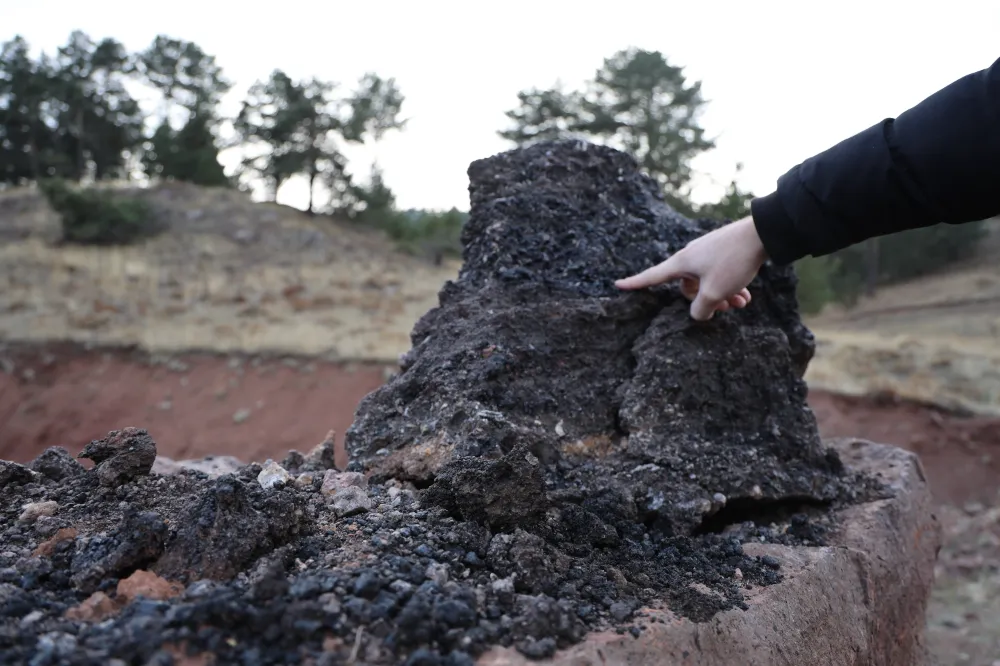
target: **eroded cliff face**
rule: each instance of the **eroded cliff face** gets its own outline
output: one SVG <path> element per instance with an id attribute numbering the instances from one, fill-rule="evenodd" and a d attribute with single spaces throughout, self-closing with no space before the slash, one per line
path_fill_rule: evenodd
<path id="1" fill-rule="evenodd" d="M 687 302 L 674 285 L 632 294 L 617 290 L 614 281 L 660 262 L 714 226 L 711 221 L 686 219 L 665 205 L 654 182 L 640 173 L 634 160 L 620 152 L 580 141 L 543 143 L 478 161 L 470 166 L 471 217 L 464 232 L 464 265 L 458 279 L 443 288 L 439 305 L 416 324 L 400 376 L 362 401 L 346 440 L 353 466 L 380 478 L 404 479 L 429 488 L 427 497 L 462 515 L 483 516 L 482 497 L 497 494 L 489 519 L 500 525 L 528 522 L 567 497 L 617 496 L 618 511 L 674 534 L 690 534 L 725 506 L 831 500 L 847 491 L 837 456 L 822 447 L 801 377 L 814 351 L 813 338 L 798 316 L 793 270 L 766 265 L 751 286 L 755 298 L 746 310 L 718 315 L 706 324 L 690 320 Z M 524 456 L 530 462 L 504 493 L 495 492 L 505 475 L 471 472 Z M 521 502 L 518 489 L 530 496 Z"/>

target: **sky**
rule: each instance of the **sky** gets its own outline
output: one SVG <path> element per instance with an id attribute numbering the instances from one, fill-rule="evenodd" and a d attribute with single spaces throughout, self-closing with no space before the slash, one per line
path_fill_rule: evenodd
<path id="1" fill-rule="evenodd" d="M 700 80 L 708 103 L 701 122 L 718 147 L 694 161 L 696 201 L 716 199 L 742 162 L 739 184 L 761 196 L 772 190 L 778 177 L 799 162 L 882 119 L 895 116 L 957 78 L 989 66 L 999 55 L 1000 3 L 993 0 L 952 0 L 944 2 L 877 0 L 819 3 L 779 0 L 612 1 L 603 4 L 557 0 L 419 0 L 285 0 L 279 3 L 239 3 L 226 0 L 173 0 L 162 5 L 110 0 L 30 0 L 0 0 L 0 41 L 21 33 L 35 48 L 53 52 L 77 28 L 97 38 L 114 37 L 132 51 L 145 48 L 158 33 L 193 41 L 217 58 L 234 87 L 222 110 L 234 114 L 248 87 L 278 67 L 294 78 L 318 77 L 339 82 L 349 91 L 366 70 L 396 79 L 406 99 L 402 110 L 408 127 L 377 144 L 348 152 L 352 171 L 364 177 L 376 158 L 401 208 L 468 209 L 468 163 L 512 147 L 496 133 L 508 125 L 503 111 L 516 107 L 518 91 L 532 87 L 581 87 L 614 52 L 631 46 L 662 52 L 671 64 L 682 66 L 688 79 Z M 300 181 L 283 186 L 278 201 L 304 208 L 307 190 Z"/>

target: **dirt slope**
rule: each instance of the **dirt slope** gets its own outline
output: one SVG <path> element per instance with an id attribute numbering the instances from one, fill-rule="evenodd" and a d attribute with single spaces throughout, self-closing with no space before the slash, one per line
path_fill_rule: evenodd
<path id="1" fill-rule="evenodd" d="M 983 242 L 976 257 L 946 271 L 909 282 L 880 289 L 872 298 L 866 299 L 850 310 L 831 308 L 807 322 L 818 339 L 817 355 L 806 377 L 812 387 L 853 395 L 889 392 L 906 398 L 984 414 L 1000 415 L 1000 220 L 991 222 L 991 235 Z"/>
<path id="2" fill-rule="evenodd" d="M 51 241 L 58 236 L 58 218 L 35 191 L 15 191 L 0 195 L 0 340 L 39 342 L 70 341 L 105 346 L 135 346 L 154 353 L 199 349 L 225 352 L 310 354 L 352 360 L 392 361 L 409 347 L 409 332 L 415 319 L 436 303 L 437 290 L 458 271 L 455 262 L 439 267 L 396 251 L 383 235 L 354 225 L 306 216 L 282 205 L 256 204 L 238 192 L 169 184 L 143 193 L 171 231 L 135 247 L 121 248 L 54 247 Z"/>
<path id="3" fill-rule="evenodd" d="M 310 218 L 289 207 L 256 203 L 236 192 L 170 184 L 145 193 L 172 232 L 135 247 L 119 249 L 57 248 L 50 242 L 58 236 L 58 219 L 35 191 L 0 192 L 0 340 L 19 342 L 70 341 L 98 346 L 132 346 L 155 354 L 201 350 L 226 353 L 310 355 L 349 361 L 394 362 L 408 347 L 412 324 L 437 302 L 438 289 L 458 272 L 457 261 L 440 267 L 396 251 L 384 236 L 354 225 Z M 996 224 L 979 257 L 957 270 L 885 289 L 850 312 L 832 309 L 808 322 L 818 338 L 818 351 L 806 378 L 812 387 L 856 396 L 888 391 L 908 398 L 986 414 L 1000 413 L 1000 226 Z"/>

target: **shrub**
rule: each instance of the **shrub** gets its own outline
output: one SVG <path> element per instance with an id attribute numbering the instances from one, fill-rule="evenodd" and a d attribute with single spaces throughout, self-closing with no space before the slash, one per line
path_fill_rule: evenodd
<path id="1" fill-rule="evenodd" d="M 403 211 L 379 209 L 371 211 L 367 210 L 357 217 L 358 221 L 380 229 L 396 242 L 400 250 L 430 259 L 438 263 L 445 257 L 457 257 L 461 255 L 460 234 L 468 215 L 454 208 L 448 211 L 407 210 Z"/>
<path id="2" fill-rule="evenodd" d="M 801 313 L 805 315 L 812 315 L 817 314 L 829 303 L 836 299 L 836 294 L 831 284 L 832 278 L 839 266 L 838 260 L 834 257 L 827 256 L 818 258 L 806 257 L 795 263 L 795 269 L 798 279 L 796 293 Z"/>
<path id="3" fill-rule="evenodd" d="M 39 187 L 51 206 L 60 217 L 63 241 L 68 243 L 94 245 L 118 245 L 131 243 L 154 232 L 147 203 L 137 198 L 120 196 L 110 191 L 94 189 L 73 189 L 61 178 L 39 182 Z"/>
<path id="4" fill-rule="evenodd" d="M 978 245 L 989 233 L 985 221 L 959 225 L 942 224 L 880 237 L 845 248 L 831 255 L 818 258 L 808 257 L 796 262 L 796 271 L 799 277 L 798 297 L 803 314 L 816 314 L 829 302 L 836 302 L 849 307 L 855 305 L 867 286 L 883 286 L 920 277 L 951 266 L 973 255 Z M 875 275 L 875 285 L 868 285 L 871 275 Z M 874 254 L 871 247 L 870 243 L 874 243 Z"/>

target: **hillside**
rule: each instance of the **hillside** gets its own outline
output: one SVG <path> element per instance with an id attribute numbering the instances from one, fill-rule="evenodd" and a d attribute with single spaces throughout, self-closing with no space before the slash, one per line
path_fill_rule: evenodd
<path id="1" fill-rule="evenodd" d="M 169 231 L 142 244 L 125 248 L 55 247 L 51 241 L 58 237 L 58 219 L 36 191 L 18 190 L 0 194 L 0 339 L 25 342 L 69 341 L 100 346 L 132 346 L 154 353 L 200 350 L 228 352 L 320 355 L 328 358 L 392 362 L 409 347 L 409 333 L 414 321 L 434 304 L 440 285 L 458 271 L 455 262 L 439 267 L 397 251 L 385 235 L 348 223 L 309 217 L 285 206 L 255 203 L 239 192 L 170 184 L 142 191 Z"/>
<path id="2" fill-rule="evenodd" d="M 379 386 L 409 344 L 409 332 L 416 319 L 436 304 L 440 285 L 457 274 L 457 262 L 441 267 L 399 252 L 383 234 L 353 224 L 309 217 L 287 207 L 254 203 L 236 192 L 171 185 L 143 192 L 172 231 L 138 246 L 120 249 L 57 247 L 58 219 L 34 191 L 0 192 L 0 459 L 27 462 L 51 445 L 65 446 L 74 455 L 88 442 L 123 426 L 142 425 L 155 439 L 161 455 L 176 459 L 227 456 L 247 460 L 281 459 L 290 448 L 306 452 L 334 430 L 339 466 L 347 463 L 342 441 L 360 399 Z M 807 322 L 817 335 L 817 354 L 809 369 L 810 401 L 823 437 L 858 436 L 919 452 L 948 533 L 929 619 L 929 645 L 944 665 L 952 654 L 992 655 L 996 594 L 969 572 L 968 561 L 996 561 L 995 543 L 977 540 L 984 517 L 995 515 L 1000 468 L 998 419 L 962 417 L 904 401 L 864 398 L 878 392 L 986 414 L 998 412 L 1000 357 L 996 325 L 1000 316 L 1000 234 L 976 261 L 943 274 L 885 289 L 850 312 L 831 309 Z M 971 611 L 983 619 L 966 633 L 957 631 L 955 621 Z M 85 346 L 133 348 L 86 352 Z"/>
<path id="3" fill-rule="evenodd" d="M 994 221 L 976 257 L 955 268 L 901 284 L 885 287 L 850 310 L 831 308 L 807 322 L 818 339 L 817 356 L 807 375 L 810 386 L 853 395 L 890 392 L 905 398 L 983 414 L 1000 415 L 1000 222 Z"/>

